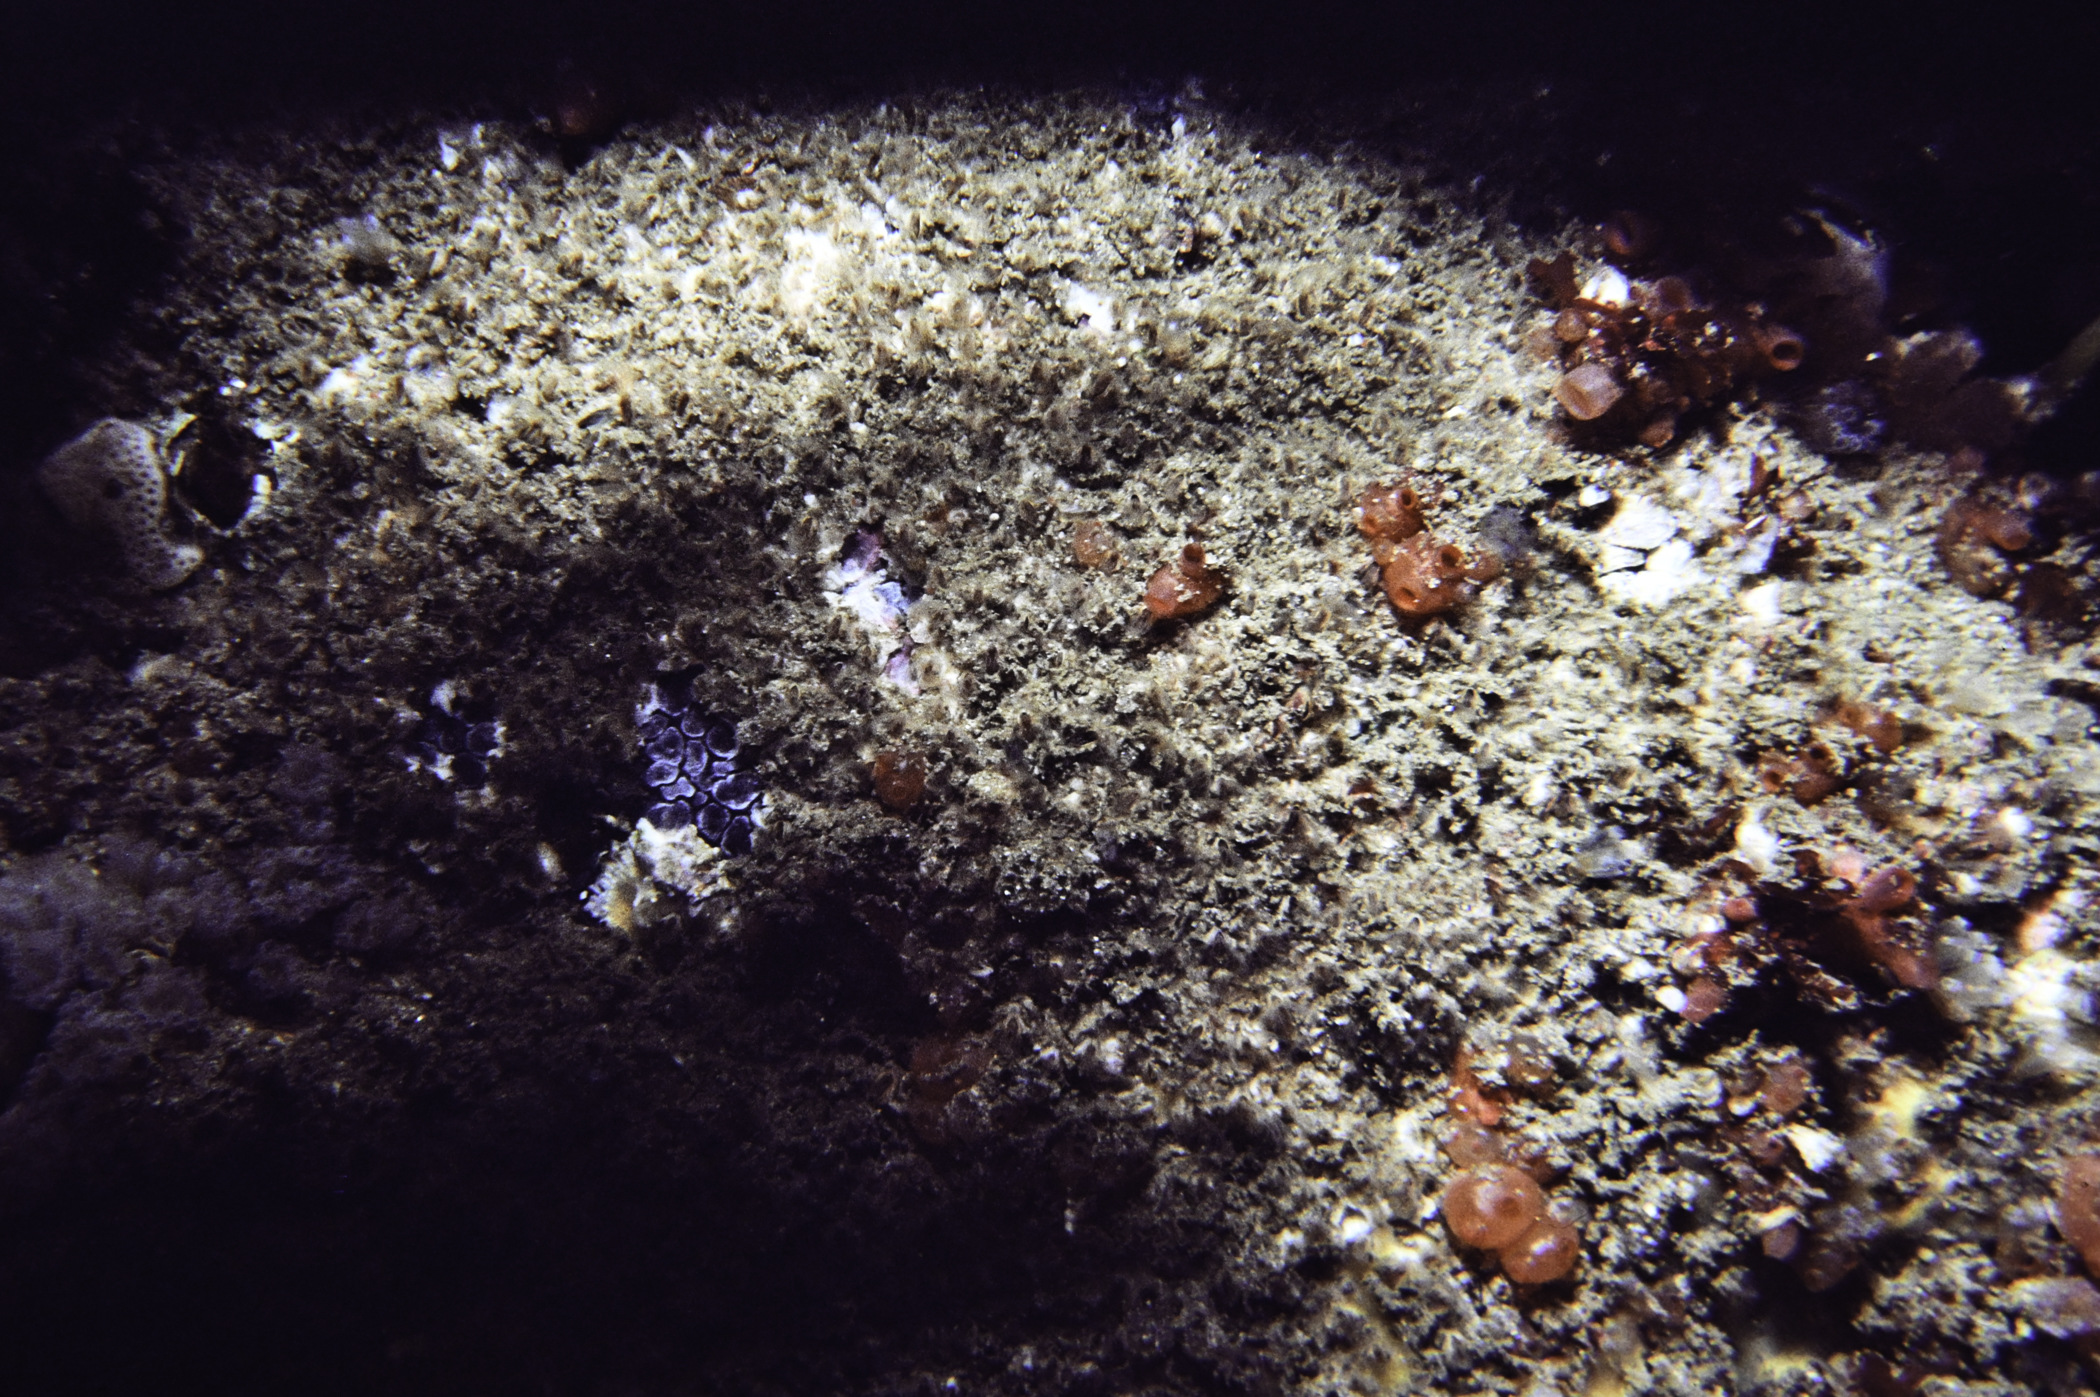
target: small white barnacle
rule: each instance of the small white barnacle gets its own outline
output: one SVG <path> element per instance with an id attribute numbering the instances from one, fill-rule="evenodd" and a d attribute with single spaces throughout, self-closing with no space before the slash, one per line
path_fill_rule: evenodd
<path id="1" fill-rule="evenodd" d="M 107 417 L 55 450 L 38 468 L 38 480 L 45 493 L 71 526 L 115 539 L 134 578 L 148 589 L 167 590 L 186 580 L 204 560 L 201 547 L 172 535 L 168 506 L 168 471 L 160 444 L 147 428 L 126 420 Z"/>

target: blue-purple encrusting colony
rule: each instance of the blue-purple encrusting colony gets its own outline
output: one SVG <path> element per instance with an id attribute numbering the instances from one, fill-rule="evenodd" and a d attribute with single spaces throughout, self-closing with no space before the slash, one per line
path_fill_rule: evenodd
<path id="1" fill-rule="evenodd" d="M 503 734 L 499 721 L 471 721 L 468 715 L 459 711 L 457 691 L 450 681 L 438 685 L 431 694 L 431 705 L 409 742 L 408 761 L 411 768 L 428 769 L 441 780 L 477 787 L 488 782 L 488 764 L 501 753 Z"/>
<path id="2" fill-rule="evenodd" d="M 655 689 L 637 716 L 644 754 L 648 763 L 644 777 L 655 799 L 643 815 L 656 828 L 667 830 L 693 824 L 707 842 L 734 856 L 751 851 L 762 791 L 755 777 L 739 768 L 736 720 L 666 703 Z"/>

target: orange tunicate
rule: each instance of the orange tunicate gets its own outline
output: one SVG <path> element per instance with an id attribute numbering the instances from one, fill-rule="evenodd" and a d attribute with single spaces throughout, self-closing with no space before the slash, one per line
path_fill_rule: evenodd
<path id="1" fill-rule="evenodd" d="M 1666 412 L 1644 425 L 1636 435 L 1641 444 L 1658 450 L 1668 445 L 1675 438 L 1678 422 L 1675 412 Z"/>
<path id="2" fill-rule="evenodd" d="M 1889 866 L 1868 876 L 1849 905 L 1860 912 L 1876 914 L 1899 910 L 1909 905 L 1915 898 L 1917 885 L 1916 878 L 1904 869 Z"/>
<path id="3" fill-rule="evenodd" d="M 1710 976 L 1698 975 L 1684 987 L 1684 1004 L 1678 1011 L 1681 1017 L 1695 1025 L 1703 1023 L 1727 1006 L 1727 993 L 1724 987 Z"/>
<path id="4" fill-rule="evenodd" d="M 1806 356 L 1806 343 L 1799 334 L 1783 326 L 1773 325 L 1759 325 L 1753 333 L 1753 339 L 1769 367 L 1779 372 L 1789 372 L 1801 366 Z"/>
<path id="5" fill-rule="evenodd" d="M 1905 741 L 1902 722 L 1888 710 L 1857 701 L 1845 700 L 1835 706 L 1832 716 L 1835 721 L 1868 741 L 1882 754 L 1893 753 Z"/>
<path id="6" fill-rule="evenodd" d="M 1374 560 L 1382 566 L 1391 561 L 1399 542 L 1422 533 L 1427 524 L 1419 496 L 1412 488 L 1396 485 L 1373 485 L 1361 497 L 1357 513 L 1357 527 L 1370 543 Z"/>
<path id="7" fill-rule="evenodd" d="M 1469 565 L 1462 550 L 1425 532 L 1401 540 L 1393 546 L 1390 558 L 1384 563 L 1383 582 L 1390 601 L 1402 615 L 1413 618 L 1428 617 L 1451 609 L 1471 597 L 1470 582 L 1491 580 L 1501 574 L 1499 562 L 1490 556 Z"/>
<path id="8" fill-rule="evenodd" d="M 1505 1147 L 1499 1135 L 1493 1130 L 1472 1120 L 1461 1118 L 1441 1138 L 1439 1143 L 1446 1156 L 1455 1164 L 1462 1167 L 1502 1161 L 1505 1157 Z"/>
<path id="9" fill-rule="evenodd" d="M 1610 370 L 1600 363 L 1584 363 L 1566 373 L 1553 388 L 1554 396 L 1573 418 L 1579 421 L 1590 421 L 1602 416 L 1618 403 L 1624 391 Z"/>
<path id="10" fill-rule="evenodd" d="M 1076 526 L 1072 540 L 1072 550 L 1075 560 L 1083 567 L 1101 570 L 1112 569 L 1118 561 L 1118 551 L 1114 534 L 1105 523 L 1097 519 L 1085 519 Z"/>
<path id="11" fill-rule="evenodd" d="M 1492 1128 L 1501 1121 L 1502 1109 L 1498 1093 L 1492 1094 L 1482 1086 L 1473 1065 L 1471 1050 L 1461 1044 L 1454 1059 L 1449 1107 L 1450 1114 L 1459 1119 L 1474 1122 L 1483 1127 Z"/>
<path id="12" fill-rule="evenodd" d="M 1621 209 L 1612 213 L 1602 226 L 1602 240 L 1607 254 L 1614 259 L 1631 262 L 1644 258 L 1655 249 L 1659 234 L 1658 226 L 1652 218 L 1633 210 Z"/>
<path id="13" fill-rule="evenodd" d="M 1964 498 L 1950 506 L 1942 522 L 1935 545 L 1941 560 L 1958 586 L 1978 597 L 1996 597 L 2008 589 L 2016 577 L 2005 554 L 2022 552 L 2036 540 L 2031 521 L 2024 513 L 1975 498 Z"/>
<path id="14" fill-rule="evenodd" d="M 2089 1271 L 2100 1275 L 2100 1154 L 2086 1153 L 2071 1158 L 2065 1170 L 2058 1198 L 2058 1226 L 2065 1239 L 2080 1255 Z"/>
<path id="15" fill-rule="evenodd" d="M 1571 1224 L 1553 1217 L 1540 1216 L 1514 1241 L 1499 1250 L 1499 1260 L 1511 1281 L 1521 1285 L 1541 1285 L 1562 1279 L 1573 1271 L 1580 1254 L 1580 1235 Z"/>
<path id="16" fill-rule="evenodd" d="M 910 809 L 924 794 L 927 772 L 925 759 L 917 753 L 886 750 L 878 754 L 873 764 L 873 778 L 878 798 L 892 811 L 900 814 Z"/>
<path id="17" fill-rule="evenodd" d="M 1899 984 L 1909 989 L 1930 990 L 1937 986 L 1938 975 L 1923 955 L 1900 941 L 1888 925 L 1888 914 L 1902 911 L 1915 901 L 1917 884 L 1914 876 L 1898 868 L 1887 868 L 1870 875 L 1860 886 L 1860 891 L 1839 909 L 1843 921 L 1851 927 L 1860 949 Z"/>
<path id="18" fill-rule="evenodd" d="M 1161 568 L 1150 579 L 1144 597 L 1145 605 L 1155 619 L 1168 619 L 1194 615 L 1213 605 L 1223 593 L 1224 573 L 1206 565 L 1205 552 L 1200 544 L 1191 543 L 1186 546 L 1178 562 Z"/>
<path id="19" fill-rule="evenodd" d="M 1766 1256 L 1779 1261 L 1790 1261 L 1799 1251 L 1803 1238 L 1803 1230 L 1799 1221 L 1789 1218 L 1761 1235 L 1761 1248 Z"/>
<path id="20" fill-rule="evenodd" d="M 1768 792 L 1787 792 L 1802 806 L 1814 806 L 1843 787 L 1842 772 L 1834 754 L 1819 744 L 1813 744 L 1802 756 L 1791 756 L 1774 750 L 1761 753 L 1758 760 L 1758 773 L 1761 783 Z"/>
<path id="21" fill-rule="evenodd" d="M 1776 1063 L 1765 1071 L 1758 1090 L 1760 1104 L 1781 1118 L 1789 1117 L 1809 1100 L 1814 1080 L 1806 1067 L 1799 1059 L 1789 1057 Z"/>
<path id="22" fill-rule="evenodd" d="M 1545 1197 L 1538 1183 L 1517 1167 L 1502 1163 L 1481 1163 L 1462 1172 L 1443 1190 L 1441 1210 L 1453 1234 L 1465 1245 L 1494 1251 L 1508 1246 L 1524 1235 L 1544 1214 Z"/>

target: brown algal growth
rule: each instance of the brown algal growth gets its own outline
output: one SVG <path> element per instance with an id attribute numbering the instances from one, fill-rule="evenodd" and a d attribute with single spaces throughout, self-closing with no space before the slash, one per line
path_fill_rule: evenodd
<path id="1" fill-rule="evenodd" d="M 877 796 L 891 811 L 902 814 L 913 807 L 924 794 L 927 772 L 925 759 L 917 753 L 886 750 L 878 754 L 873 764 L 872 773 Z"/>
<path id="2" fill-rule="evenodd" d="M 2078 574 L 2060 565 L 2047 562 L 2034 562 L 2025 567 L 2015 599 L 2022 615 L 2030 621 L 2055 625 L 2079 625 L 2087 622 L 2092 598 Z"/>
<path id="3" fill-rule="evenodd" d="M 1528 273 L 1540 294 L 1556 312 L 1551 335 L 1563 373 L 1553 392 L 1570 419 L 1602 434 L 1630 436 L 1655 449 L 1671 443 L 1685 414 L 1726 399 L 1747 384 L 1767 374 L 1795 372 L 1807 361 L 1808 345 L 1799 333 L 1767 320 L 1757 304 L 1706 305 L 1685 279 L 1669 275 L 1650 282 L 1630 282 L 1609 269 L 1578 287 L 1573 256 L 1565 253 L 1552 261 L 1533 260 Z M 1621 257 L 1647 252 L 1654 242 L 1652 229 L 1638 228 L 1617 214 L 1605 237 L 1607 247 L 1628 249 Z"/>
<path id="4" fill-rule="evenodd" d="M 1207 566 L 1205 552 L 1201 544 L 1189 543 L 1176 562 L 1161 568 L 1150 578 L 1143 601 L 1154 619 L 1170 619 L 1195 615 L 1215 604 L 1223 592 L 1225 577 L 1221 571 Z"/>
<path id="5" fill-rule="evenodd" d="M 1982 598 L 2002 597 L 2016 578 L 2015 566 L 2007 555 L 2023 552 L 2036 541 L 2031 519 L 2023 512 L 1968 496 L 1950 505 L 1936 537 L 1936 551 L 1949 574 L 1963 590 Z"/>
<path id="6" fill-rule="evenodd" d="M 1075 529 L 1072 540 L 1072 550 L 1075 560 L 1083 567 L 1098 570 L 1112 570 L 1121 562 L 1115 534 L 1102 520 L 1088 519 L 1079 522 Z"/>
<path id="7" fill-rule="evenodd" d="M 2057 1200 L 2057 1221 L 2064 1238 L 2079 1254 L 2089 1272 L 2100 1275 L 2100 1154 L 2088 1153 L 2075 1156 L 2066 1165 Z"/>
<path id="8" fill-rule="evenodd" d="M 1382 582 L 1391 604 L 1405 617 L 1416 620 L 1445 612 L 1470 599 L 1477 584 L 1501 576 L 1501 562 L 1489 554 L 1469 564 L 1462 549 L 1427 532 L 1424 510 L 1416 492 L 1405 486 L 1374 485 L 1363 494 L 1357 510 L 1357 527 L 1369 543 L 1373 559 L 1382 569 Z"/>

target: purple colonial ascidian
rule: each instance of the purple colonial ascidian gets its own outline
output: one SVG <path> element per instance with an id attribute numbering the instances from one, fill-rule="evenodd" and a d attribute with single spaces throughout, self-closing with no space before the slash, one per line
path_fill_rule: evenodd
<path id="1" fill-rule="evenodd" d="M 411 739 L 406 759 L 411 769 L 427 769 L 441 780 L 476 788 L 488 784 L 490 763 L 503 752 L 503 724 L 496 720 L 476 721 L 479 716 L 468 712 L 451 680 L 439 684 L 431 693 L 431 706 Z"/>
<path id="2" fill-rule="evenodd" d="M 654 688 L 637 717 L 647 766 L 644 778 L 655 798 L 643 817 L 664 831 L 693 824 L 705 840 L 730 855 L 749 853 L 760 814 L 761 790 L 757 778 L 738 768 L 739 747 L 735 720 L 665 703 Z"/>

